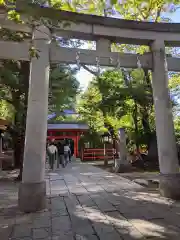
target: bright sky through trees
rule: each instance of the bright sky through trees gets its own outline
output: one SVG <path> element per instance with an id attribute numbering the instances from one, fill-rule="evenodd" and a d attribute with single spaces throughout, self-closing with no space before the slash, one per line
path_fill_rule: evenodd
<path id="1" fill-rule="evenodd" d="M 93 76 L 92 74 L 85 70 L 86 69 L 81 68 L 81 69 L 77 74 L 77 78 L 80 83 L 80 87 L 85 90 L 87 87 L 90 81 L 92 80 Z M 174 22 L 180 23 L 180 10 L 179 8 L 176 12 L 176 13 L 166 15 L 166 17 L 169 17 Z"/>

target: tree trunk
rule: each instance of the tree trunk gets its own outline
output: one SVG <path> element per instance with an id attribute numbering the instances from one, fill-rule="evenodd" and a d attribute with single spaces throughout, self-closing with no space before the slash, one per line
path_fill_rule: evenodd
<path id="1" fill-rule="evenodd" d="M 20 125 L 21 125 L 20 121 L 21 116 L 20 115 L 20 93 L 17 94 L 17 92 L 13 94 L 12 93 L 13 101 L 16 103 L 14 104 L 16 111 L 15 113 L 14 124 L 12 136 L 13 143 L 14 155 L 14 166 L 15 168 L 19 168 L 20 166 L 20 158 L 21 146 L 19 142 L 20 134 Z"/>
<path id="2" fill-rule="evenodd" d="M 149 115 L 147 109 L 143 109 L 141 112 L 142 116 L 142 124 L 144 132 L 146 139 L 146 143 L 148 147 L 151 139 L 151 130 L 149 122 Z"/>
<path id="3" fill-rule="evenodd" d="M 151 140 L 151 130 L 149 122 L 149 115 L 147 109 L 145 108 L 144 110 L 143 108 L 141 112 L 142 116 L 142 124 L 146 138 L 146 141 L 148 148 Z M 149 87 L 150 92 L 152 92 L 152 88 L 151 81 L 150 77 L 149 72 L 147 69 L 143 69 L 144 71 L 144 81 L 147 85 L 148 89 Z M 152 107 L 153 105 L 153 99 L 152 101 Z"/>
<path id="4" fill-rule="evenodd" d="M 138 114 L 137 110 L 138 112 L 138 107 L 136 102 L 134 99 L 134 105 L 135 103 L 134 108 L 133 117 L 135 129 L 135 140 L 136 150 L 139 155 L 139 136 L 138 121 Z"/>
<path id="5" fill-rule="evenodd" d="M 21 123 L 22 125 L 21 129 L 20 142 L 20 148 L 21 146 L 20 155 L 20 169 L 18 179 L 19 180 L 21 181 L 22 180 L 23 164 L 24 149 L 25 139 L 26 124 L 27 108 L 28 100 L 29 82 L 29 76 L 30 66 L 29 62 L 23 62 L 21 65 L 21 70 L 22 68 L 21 74 L 25 77 L 23 78 L 24 96 L 24 102 L 23 106 L 22 119 Z"/>

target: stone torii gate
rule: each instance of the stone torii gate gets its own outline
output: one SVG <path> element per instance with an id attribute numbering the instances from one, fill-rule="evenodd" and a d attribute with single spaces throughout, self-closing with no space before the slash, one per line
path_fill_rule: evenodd
<path id="1" fill-rule="evenodd" d="M 60 47 L 56 44 L 51 42 L 51 34 L 48 28 L 43 25 L 37 27 L 33 32 L 33 42 L 39 53 L 39 58 L 34 58 L 30 59 L 29 52 L 30 42 L 0 42 L 0 59 L 9 59 L 30 61 L 29 93 L 26 129 L 26 133 L 22 182 L 19 189 L 19 206 L 22 211 L 31 212 L 45 208 L 46 202 L 45 163 L 47 125 L 48 103 L 49 73 L 50 63 L 77 63 L 77 57 L 81 64 L 92 65 L 97 64 L 97 57 L 100 65 L 105 66 L 112 66 L 116 67 L 119 62 L 121 67 L 130 68 L 137 68 L 137 59 L 140 60 L 142 68 L 152 70 L 152 82 L 156 119 L 156 129 L 160 169 L 161 174 L 160 189 L 162 195 L 168 197 L 175 199 L 180 199 L 180 182 L 179 167 L 177 155 L 171 106 L 168 87 L 168 78 L 167 71 L 180 71 L 180 59 L 166 56 L 165 51 L 165 46 L 180 46 L 180 24 L 157 23 L 153 23 L 130 21 L 111 18 L 87 15 L 60 11 L 49 8 L 43 8 L 38 5 L 21 2 L 16 9 L 27 18 L 28 14 L 34 17 L 41 17 L 54 19 L 61 22 L 58 26 L 53 28 L 56 36 L 86 40 L 92 40 L 96 42 L 96 50 L 70 49 Z M 144 45 L 149 45 L 152 51 L 140 56 L 133 54 L 122 54 L 115 52 L 111 52 L 111 43 L 120 43 Z M 6 13 L 1 10 L 0 23 L 2 27 L 18 31 L 32 32 L 32 30 L 28 25 L 22 24 L 16 24 L 11 21 L 7 20 Z M 69 21 L 70 25 L 65 27 L 62 21 Z"/>

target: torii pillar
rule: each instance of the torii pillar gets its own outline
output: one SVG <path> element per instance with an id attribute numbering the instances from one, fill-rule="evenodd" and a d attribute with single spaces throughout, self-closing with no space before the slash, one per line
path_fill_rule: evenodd
<path id="1" fill-rule="evenodd" d="M 19 189 L 19 205 L 20 209 L 24 212 L 34 212 L 42 209 L 46 207 L 46 182 L 44 181 L 45 173 L 45 164 L 46 146 L 47 126 L 48 104 L 49 76 L 49 64 L 50 66 L 49 55 L 50 33 L 46 26 L 41 26 L 36 29 L 34 33 L 33 40 L 35 47 L 38 51 L 38 57 L 34 57 L 31 61 L 30 72 L 28 104 L 27 114 L 25 143 L 24 158 L 23 167 L 22 182 Z"/>
<path id="2" fill-rule="evenodd" d="M 152 83 L 153 91 L 153 95 L 155 108 L 156 130 L 157 141 L 160 170 L 160 191 L 163 196 L 168 197 L 174 199 L 180 199 L 180 180 L 179 167 L 177 153 L 176 143 L 174 131 L 174 126 L 173 122 L 172 109 L 169 92 L 168 85 L 168 72 L 166 58 L 165 49 L 165 45 L 163 40 L 157 40 L 152 43 L 151 48 L 153 59 Z"/>

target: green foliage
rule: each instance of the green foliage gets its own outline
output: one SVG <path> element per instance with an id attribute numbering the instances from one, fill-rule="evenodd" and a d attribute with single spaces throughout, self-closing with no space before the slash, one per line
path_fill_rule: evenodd
<path id="1" fill-rule="evenodd" d="M 180 143 L 180 116 L 177 116 L 175 119 L 174 123 L 176 138 L 177 138 L 177 142 Z"/>
<path id="2" fill-rule="evenodd" d="M 80 99 L 78 103 L 77 110 L 80 115 L 81 118 L 88 122 L 89 125 L 92 132 L 100 132 L 104 130 L 103 117 L 102 113 L 98 108 L 99 104 L 101 100 L 101 96 L 99 93 L 98 89 L 92 84 L 91 83 L 87 91 L 83 94 L 82 94 Z"/>
<path id="3" fill-rule="evenodd" d="M 74 104 L 76 101 L 76 97 L 79 92 L 79 83 L 76 78 L 75 75 L 77 70 L 68 66 L 62 65 L 58 65 L 60 66 L 51 66 L 50 77 L 49 100 L 49 111 L 52 112 L 57 112 L 57 113 L 64 110 L 65 109 L 70 109 L 75 107 Z"/>
<path id="4" fill-rule="evenodd" d="M 148 136 L 151 132 L 151 127 L 149 122 L 150 116 L 153 110 L 152 93 L 151 87 L 146 80 L 144 72 L 140 70 L 118 71 L 112 70 L 108 70 L 103 72 L 100 76 L 95 78 L 87 90 L 82 97 L 80 106 L 79 110 L 81 114 L 88 122 L 93 131 L 98 132 L 104 131 L 108 125 L 114 129 L 116 134 L 119 127 L 125 127 L 130 138 L 137 144 L 148 144 Z M 142 122 L 146 114 L 146 122 Z M 153 125 L 152 129 L 154 129 Z"/>
<path id="5" fill-rule="evenodd" d="M 3 119 L 7 120 L 12 121 L 14 113 L 14 110 L 11 104 L 10 105 L 7 101 L 1 100 L 0 101 L 0 119 Z"/>

